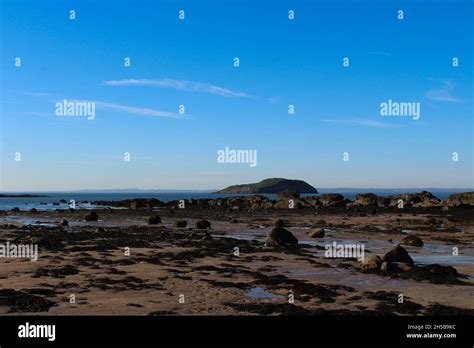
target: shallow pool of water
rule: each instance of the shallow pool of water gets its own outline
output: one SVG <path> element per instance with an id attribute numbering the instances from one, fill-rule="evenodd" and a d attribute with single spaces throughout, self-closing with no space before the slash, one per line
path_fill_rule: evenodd
<path id="1" fill-rule="evenodd" d="M 266 291 L 264 288 L 256 287 L 255 287 L 244 293 L 244 296 L 251 298 L 261 298 L 276 299 L 283 298 L 283 296 L 274 294 Z"/>

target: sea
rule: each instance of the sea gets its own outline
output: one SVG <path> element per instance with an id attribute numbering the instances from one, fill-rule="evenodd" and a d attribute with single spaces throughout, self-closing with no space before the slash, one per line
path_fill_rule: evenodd
<path id="1" fill-rule="evenodd" d="M 41 195 L 41 197 L 0 197 L 0 211 L 10 210 L 17 207 L 24 212 L 32 208 L 39 210 L 69 209 L 70 200 L 74 200 L 76 209 L 90 209 L 97 208 L 90 202 L 99 201 L 116 201 L 128 199 L 145 198 L 155 198 L 165 202 L 183 199 L 209 199 L 223 197 L 251 196 L 243 194 L 216 194 L 211 191 L 188 192 L 184 191 L 180 192 L 158 192 L 138 191 L 136 192 L 29 192 L 0 192 L 0 194 L 9 195 L 29 194 L 32 195 Z M 356 195 L 362 193 L 373 193 L 379 196 L 386 196 L 409 193 L 419 192 L 423 189 L 330 189 L 318 189 L 319 194 L 302 194 L 301 197 L 310 196 L 315 196 L 327 193 L 339 193 L 352 201 Z M 446 199 L 449 195 L 461 192 L 473 191 L 471 189 L 425 189 L 441 199 Z M 270 199 L 276 199 L 276 194 L 263 194 Z M 63 199 L 63 203 L 59 202 Z"/>

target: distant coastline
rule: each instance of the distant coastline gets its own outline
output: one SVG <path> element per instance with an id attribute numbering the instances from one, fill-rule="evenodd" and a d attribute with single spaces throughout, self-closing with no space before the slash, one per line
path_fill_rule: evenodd
<path id="1" fill-rule="evenodd" d="M 27 198 L 44 197 L 48 197 L 47 195 L 29 194 L 0 194 L 0 198 Z"/>

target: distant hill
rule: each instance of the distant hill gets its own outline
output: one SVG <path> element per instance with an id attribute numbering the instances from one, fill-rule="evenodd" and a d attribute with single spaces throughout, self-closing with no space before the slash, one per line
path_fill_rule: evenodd
<path id="1" fill-rule="evenodd" d="M 237 185 L 230 186 L 214 193 L 223 194 L 275 194 L 287 190 L 294 191 L 301 194 L 306 193 L 318 193 L 317 189 L 302 180 L 293 180 L 281 178 L 271 178 L 263 180 L 257 183 Z"/>

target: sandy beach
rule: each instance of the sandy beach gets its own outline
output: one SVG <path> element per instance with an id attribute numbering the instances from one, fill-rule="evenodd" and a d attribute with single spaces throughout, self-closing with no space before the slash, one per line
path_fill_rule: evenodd
<path id="1" fill-rule="evenodd" d="M 472 206 L 445 209 L 438 207 L 375 208 L 356 206 L 324 207 L 302 207 L 298 209 L 265 209 L 251 208 L 247 200 L 237 206 L 207 202 L 191 201 L 184 210 L 176 207 L 177 202 L 142 208 L 97 208 L 98 221 L 84 221 L 89 210 L 65 210 L 30 212 L 2 212 L 0 216 L 0 242 L 38 245 L 38 260 L 15 258 L 0 258 L 0 314 L 5 315 L 105 315 L 358 315 L 446 315 L 474 314 L 473 288 L 474 282 L 474 215 Z M 394 264 L 387 268 L 366 268 L 355 258 L 325 258 L 325 246 L 333 244 L 359 244 L 364 246 L 365 257 L 383 256 L 409 235 L 416 235 L 424 242 L 422 247 L 402 245 L 414 261 L 414 265 Z M 298 244 L 277 246 L 264 244 L 277 219 L 298 239 Z M 311 238 L 308 233 L 316 228 L 325 232 L 323 237 Z M 210 228 L 196 228 L 196 223 L 203 219 L 210 221 Z M 151 224 L 146 219 L 157 214 L 161 223 Z"/>

